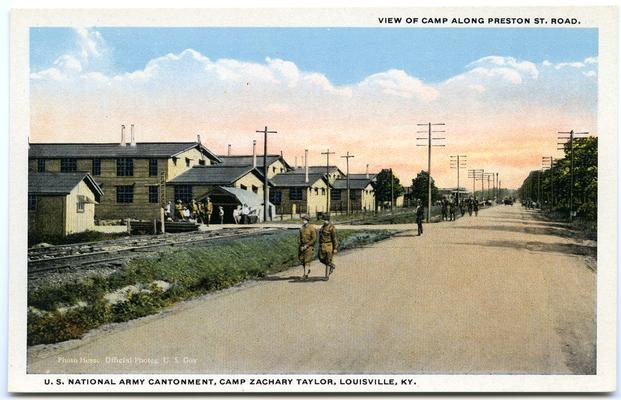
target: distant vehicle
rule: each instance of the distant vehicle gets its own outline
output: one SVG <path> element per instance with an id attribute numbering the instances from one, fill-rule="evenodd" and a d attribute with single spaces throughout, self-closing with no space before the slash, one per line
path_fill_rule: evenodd
<path id="1" fill-rule="evenodd" d="M 504 205 L 511 205 L 512 207 L 513 203 L 513 199 L 509 198 L 505 198 L 504 201 Z"/>

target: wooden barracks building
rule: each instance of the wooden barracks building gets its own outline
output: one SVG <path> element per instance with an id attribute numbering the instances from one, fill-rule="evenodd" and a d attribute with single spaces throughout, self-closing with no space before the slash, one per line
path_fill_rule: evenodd
<path id="1" fill-rule="evenodd" d="M 196 166 L 210 165 L 222 162 L 219 158 L 198 142 L 150 142 L 136 143 L 132 139 L 131 143 L 61 143 L 50 143 L 30 144 L 29 153 L 29 173 L 59 172 L 63 173 L 88 172 L 104 193 L 95 209 L 95 218 L 103 220 L 128 218 L 139 219 L 149 219 L 158 218 L 160 207 L 160 189 L 162 181 L 169 181 Z"/>

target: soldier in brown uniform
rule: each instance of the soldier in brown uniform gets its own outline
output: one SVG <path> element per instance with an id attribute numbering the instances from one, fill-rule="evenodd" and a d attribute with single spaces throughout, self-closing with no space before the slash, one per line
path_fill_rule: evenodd
<path id="1" fill-rule="evenodd" d="M 329 280 L 329 276 L 335 268 L 333 262 L 333 255 L 337 252 L 338 246 L 338 242 L 336 228 L 330 221 L 330 215 L 326 212 L 323 217 L 324 223 L 319 234 L 319 245 L 320 243 L 319 257 L 320 261 L 326 266 L 326 271 L 325 276 Z"/>
<path id="2" fill-rule="evenodd" d="M 177 220 L 180 221 L 184 221 L 185 219 L 184 213 L 183 210 L 183 205 L 181 201 L 182 200 L 177 200 L 175 207 L 176 211 Z"/>
<path id="3" fill-rule="evenodd" d="M 207 222 L 207 226 L 210 226 L 211 216 L 213 212 L 213 204 L 208 196 L 206 199 L 207 203 L 206 212 Z"/>
<path id="4" fill-rule="evenodd" d="M 303 279 L 306 279 L 310 273 L 310 266 L 315 254 L 315 245 L 317 238 L 315 227 L 309 223 L 310 219 L 308 215 L 302 215 L 303 225 L 299 231 L 299 248 L 298 257 L 303 266 Z M 309 267 L 307 272 L 305 267 Z"/>

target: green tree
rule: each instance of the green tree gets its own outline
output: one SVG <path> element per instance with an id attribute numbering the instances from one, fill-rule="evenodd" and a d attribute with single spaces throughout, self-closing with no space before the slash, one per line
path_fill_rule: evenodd
<path id="1" fill-rule="evenodd" d="M 423 170 L 417 174 L 415 179 L 412 180 L 412 196 L 413 198 L 422 200 L 423 207 L 429 207 L 428 202 L 428 188 L 429 176 L 427 172 Z M 439 198 L 439 194 L 438 189 L 433 178 L 431 178 L 431 190 L 432 204 Z"/>
<path id="2" fill-rule="evenodd" d="M 395 199 L 403 194 L 404 192 L 403 186 L 400 184 L 400 180 L 392 173 L 390 169 L 383 169 L 376 177 L 376 182 L 374 183 L 374 187 L 376 200 L 376 204 L 383 202 L 391 202 L 391 176 L 392 178 L 392 192 Z"/>

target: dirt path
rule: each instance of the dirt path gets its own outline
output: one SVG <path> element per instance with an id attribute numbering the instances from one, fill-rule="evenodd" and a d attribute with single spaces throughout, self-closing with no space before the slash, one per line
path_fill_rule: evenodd
<path id="1" fill-rule="evenodd" d="M 587 266 L 584 255 L 592 251 L 587 245 L 573 239 L 561 225 L 541 223 L 517 205 L 512 207 L 499 206 L 481 212 L 478 218 L 466 216 L 456 222 L 425 225 L 425 235 L 417 238 L 412 231 L 372 246 L 337 256 L 337 270 L 328 282 L 312 279 L 305 283 L 289 277 L 301 274 L 301 268 L 282 273 L 270 280 L 189 302 L 163 316 L 145 318 L 54 351 L 34 352 L 29 357 L 29 372 L 99 373 L 156 372 L 239 373 L 243 372 L 390 373 L 594 373 L 595 314 L 596 272 Z M 311 273 L 317 278 L 322 269 L 315 261 Z"/>

